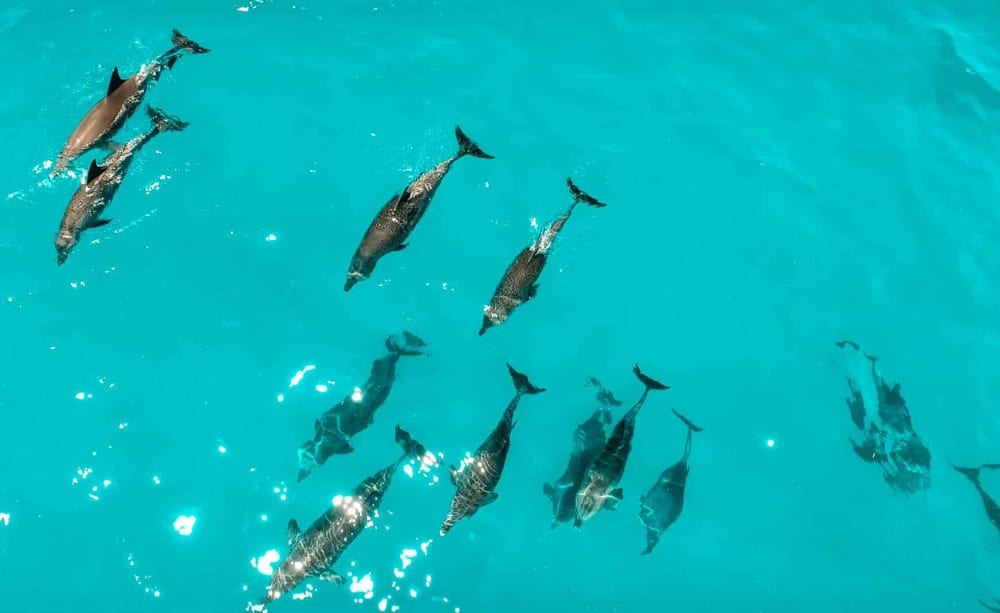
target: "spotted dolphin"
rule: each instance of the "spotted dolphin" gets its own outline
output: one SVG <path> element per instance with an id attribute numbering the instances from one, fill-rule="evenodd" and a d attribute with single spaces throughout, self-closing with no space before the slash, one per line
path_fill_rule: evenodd
<path id="1" fill-rule="evenodd" d="M 665 531 L 677 520 L 683 508 L 686 483 L 690 470 L 688 462 L 691 450 L 692 434 L 704 430 L 673 409 L 674 414 L 687 426 L 687 434 L 683 456 L 673 465 L 663 471 L 655 483 L 640 499 L 639 517 L 647 532 L 647 545 L 642 555 L 647 555 L 651 553 Z"/>
<path id="2" fill-rule="evenodd" d="M 570 521 L 574 518 L 576 496 L 587 470 L 600 453 L 607 441 L 606 426 L 612 422 L 610 408 L 621 406 L 621 402 L 594 377 L 588 377 L 588 384 L 598 388 L 597 399 L 601 406 L 590 417 L 575 428 L 573 435 L 571 452 L 568 464 L 562 475 L 553 483 L 544 483 L 543 492 L 551 500 L 553 507 L 553 521 L 550 527 L 555 528 L 558 524 Z"/>
<path id="3" fill-rule="evenodd" d="M 614 510 L 623 496 L 622 488 L 617 487 L 622 477 L 632 446 L 636 417 L 651 390 L 665 390 L 669 387 L 643 374 L 636 363 L 633 371 L 645 388 L 639 399 L 615 426 L 605 446 L 585 475 L 576 498 L 574 527 L 578 528 L 604 508 Z"/>
<path id="4" fill-rule="evenodd" d="M 533 385 L 524 374 L 517 372 L 511 365 L 506 364 L 516 389 L 516 394 L 510 402 L 496 426 L 471 458 L 466 458 L 461 464 L 461 469 L 451 465 L 451 479 L 456 488 L 456 492 L 451 502 L 449 512 L 440 530 L 441 537 L 447 534 L 455 524 L 464 519 L 471 517 L 482 507 L 494 502 L 499 496 L 495 491 L 503 472 L 509 449 L 511 432 L 516 423 L 513 418 L 521 397 L 526 394 L 532 395 L 547 391 Z"/>
<path id="5" fill-rule="evenodd" d="M 570 217 L 577 204 L 583 202 L 592 206 L 601 208 L 607 206 L 581 190 L 568 177 L 567 184 L 573 197 L 573 201 L 563 215 L 544 230 L 532 244 L 522 250 L 508 267 L 496 288 L 490 302 L 485 308 L 481 328 L 478 335 L 482 336 L 490 328 L 504 323 L 518 307 L 535 297 L 539 286 L 537 282 L 547 261 L 550 250 L 556 238 Z"/>
<path id="6" fill-rule="evenodd" d="M 298 483 L 306 478 L 313 470 L 322 465 L 333 455 L 350 453 L 354 451 L 349 440 L 372 425 L 376 411 L 380 408 L 389 396 L 395 380 L 396 365 L 401 356 L 423 355 L 426 342 L 414 334 L 404 331 L 399 335 L 389 336 L 385 342 L 388 354 L 373 363 L 369 377 L 360 391 L 348 394 L 337 404 L 326 411 L 314 422 L 314 436 L 299 446 L 298 453 L 299 460 Z"/>
<path id="7" fill-rule="evenodd" d="M 55 242 L 57 253 L 57 264 L 62 265 L 79 240 L 81 233 L 87 229 L 99 227 L 108 224 L 112 220 L 100 217 L 113 198 L 130 166 L 135 154 L 154 137 L 161 132 L 182 130 L 189 124 L 147 105 L 147 110 L 153 125 L 149 131 L 136 137 L 124 145 L 120 146 L 107 157 L 101 165 L 92 161 L 85 184 L 79 186 L 66 209 Z"/>
<path id="8" fill-rule="evenodd" d="M 956 466 L 953 467 L 956 471 L 966 476 L 971 482 L 980 496 L 988 519 L 1000 531 L 1000 506 L 982 487 L 979 476 L 982 469 L 1000 469 L 1000 464 L 986 464 L 981 466 L 973 468 Z"/>
<path id="9" fill-rule="evenodd" d="M 116 66 L 113 70 L 105 97 L 96 103 L 73 131 L 59 155 L 50 176 L 54 177 L 64 171 L 72 161 L 93 147 L 107 144 L 140 105 L 150 85 L 159 80 L 164 68 L 171 69 L 179 57 L 186 53 L 199 54 L 208 53 L 208 49 L 189 39 L 175 29 L 172 33 L 172 48 L 157 57 L 134 74 L 124 80 L 120 75 Z"/>
<path id="10" fill-rule="evenodd" d="M 366 231 L 351 260 L 344 288 L 345 293 L 358 283 L 369 278 L 380 259 L 391 252 L 404 250 L 408 244 L 407 240 L 428 208 L 438 188 L 454 162 L 467 155 L 487 159 L 494 158 L 483 151 L 456 125 L 455 132 L 459 150 L 452 156 L 421 175 L 407 186 L 401 194 L 394 195 L 380 210 Z"/>
<path id="11" fill-rule="evenodd" d="M 333 506 L 322 514 L 305 532 L 301 531 L 295 519 L 289 521 L 287 532 L 289 553 L 272 576 L 265 595 L 253 610 L 262 610 L 263 606 L 276 600 L 294 588 L 305 579 L 313 577 L 339 585 L 346 581 L 332 568 L 353 541 L 361 534 L 379 507 L 397 469 L 410 456 L 425 464 L 432 465 L 437 461 L 423 446 L 397 425 L 395 439 L 404 450 L 396 461 L 362 481 L 353 491 L 351 496 L 335 499 Z"/>

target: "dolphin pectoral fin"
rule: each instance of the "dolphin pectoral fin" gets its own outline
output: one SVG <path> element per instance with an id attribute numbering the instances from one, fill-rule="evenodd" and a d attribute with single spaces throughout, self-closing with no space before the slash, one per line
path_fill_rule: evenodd
<path id="1" fill-rule="evenodd" d="M 98 165 L 96 159 L 91 161 L 86 181 L 88 184 L 104 172 L 105 168 Z"/>
<path id="2" fill-rule="evenodd" d="M 523 303 L 527 302 L 535 297 L 537 293 L 539 287 L 539 283 L 533 283 L 525 289 L 522 293 L 521 298 L 521 302 Z"/>
<path id="3" fill-rule="evenodd" d="M 451 481 L 453 485 L 458 486 L 459 471 L 454 465 L 450 465 L 450 475 Z"/>
<path id="4" fill-rule="evenodd" d="M 551 499 L 555 499 L 556 493 L 555 488 L 549 483 L 543 483 L 543 493 Z"/>
<path id="5" fill-rule="evenodd" d="M 88 224 L 86 227 L 88 229 L 101 227 L 111 223 L 112 219 L 96 219 Z"/>
<path id="6" fill-rule="evenodd" d="M 486 494 L 482 500 L 480 507 L 486 506 L 494 502 L 498 499 L 498 494 L 495 492 L 491 492 Z"/>
<path id="7" fill-rule="evenodd" d="M 320 573 L 317 577 L 322 581 L 332 583 L 336 585 L 342 585 L 346 583 L 346 579 L 331 569 L 328 568 Z"/>
<path id="8" fill-rule="evenodd" d="M 408 243 L 403 243 L 393 249 L 394 252 L 396 252 L 404 250 L 408 245 Z"/>
<path id="9" fill-rule="evenodd" d="M 112 74 L 110 78 L 107 94 L 105 94 L 109 96 L 125 82 L 125 79 L 121 78 L 117 67 L 115 67 Z"/>
<path id="10" fill-rule="evenodd" d="M 295 519 L 294 518 L 289 521 L 287 528 L 287 540 L 290 552 L 298 545 L 302 538 L 301 531 Z"/>
<path id="11" fill-rule="evenodd" d="M 606 510 L 617 510 L 618 503 L 623 499 L 623 492 L 622 488 L 616 488 L 610 492 L 604 501 L 603 506 Z"/>

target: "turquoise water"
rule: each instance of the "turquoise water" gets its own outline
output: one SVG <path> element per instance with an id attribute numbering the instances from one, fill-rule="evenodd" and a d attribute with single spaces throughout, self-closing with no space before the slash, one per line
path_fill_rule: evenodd
<path id="1" fill-rule="evenodd" d="M 478 611 L 983 611 L 975 599 L 1000 597 L 1000 541 L 975 491 L 950 465 L 1000 462 L 998 289 L 1000 62 L 1000 10 L 986 2 L 830 2 L 807 7 L 776 2 L 607 2 L 476 7 L 457 2 L 327 3 L 162 1 L 7 3 L 0 8 L 2 162 L 0 170 L 0 611 L 237 611 L 263 594 L 269 579 L 255 562 L 272 549 L 284 556 L 287 519 L 308 524 L 361 480 L 397 457 L 391 429 L 398 422 L 451 464 L 480 445 L 511 397 L 506 360 L 550 391 L 523 401 L 498 499 L 443 538 L 436 536 L 454 490 L 443 467 L 426 476 L 397 475 L 375 526 L 351 545 L 338 570 L 372 580 L 371 596 L 312 580 L 311 598 L 278 600 L 271 611 L 379 610 Z M 163 134 L 141 152 L 107 213 L 114 223 L 89 232 L 64 266 L 56 266 L 53 238 L 80 176 L 49 179 L 47 168 L 80 118 L 103 95 L 113 66 L 130 73 L 167 48 L 174 27 L 213 51 L 183 59 L 152 88 L 146 101 L 191 123 L 184 132 Z M 630 371 L 633 363 L 674 387 L 651 397 L 640 415 L 620 507 L 583 525 L 550 529 L 551 509 L 541 487 L 564 469 L 574 427 L 597 408 L 585 376 L 598 376 L 628 406 L 642 390 Z M 858 341 L 902 391 L 932 457 L 930 488 L 904 497 L 851 451 L 842 337 Z M 400 361 L 395 389 L 351 455 L 335 457 L 298 485 L 296 452 L 318 416 L 365 380 L 386 336 L 405 328 L 428 340 L 430 355 Z M 385 256 L 371 280 L 342 292 L 351 254 L 379 206 L 422 172 L 453 153 L 456 123 L 497 159 L 462 159 L 448 175 L 405 252 Z M 477 337 L 483 308 L 510 259 L 569 204 L 566 176 L 610 206 L 574 212 L 541 279 L 539 295 L 499 328 Z M 684 513 L 648 557 L 637 497 L 683 450 L 685 432 L 672 406 L 706 429 L 695 436 Z M 149 124 L 137 113 L 118 138 L 134 137 Z M 1000 475 L 983 474 L 983 486 L 1000 496 Z M 197 518 L 188 535 L 173 526 L 180 516 Z"/>

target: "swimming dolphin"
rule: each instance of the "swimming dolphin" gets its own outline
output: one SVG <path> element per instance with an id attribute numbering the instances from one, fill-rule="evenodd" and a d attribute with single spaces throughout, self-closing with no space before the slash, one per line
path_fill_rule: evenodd
<path id="1" fill-rule="evenodd" d="M 868 381 L 862 381 L 851 372 L 847 378 L 850 394 L 846 401 L 852 421 L 862 437 L 860 441 L 850 440 L 855 454 L 865 462 L 877 464 L 882 471 L 884 480 L 894 489 L 908 495 L 930 486 L 930 474 L 931 454 L 929 448 L 913 427 L 910 413 L 898 382 L 889 386 L 878 370 L 878 358 L 864 352 L 858 343 L 843 339 L 835 344 L 854 356 L 862 357 L 869 362 Z M 876 407 L 867 407 L 862 383 L 871 384 Z"/>
<path id="2" fill-rule="evenodd" d="M 57 253 L 57 264 L 62 265 L 78 241 L 83 231 L 110 223 L 110 219 L 101 218 L 102 213 L 111 202 L 131 164 L 135 154 L 147 143 L 160 132 L 183 130 L 189 124 L 147 105 L 147 110 L 153 125 L 149 131 L 136 137 L 110 154 L 101 165 L 92 160 L 85 185 L 79 186 L 66 209 L 55 242 Z"/>
<path id="3" fill-rule="evenodd" d="M 596 378 L 588 377 L 588 384 L 598 388 L 597 399 L 601 406 L 585 421 L 579 424 L 574 431 L 572 442 L 572 448 L 568 464 L 562 475 L 554 483 L 544 483 L 543 491 L 553 503 L 553 521 L 550 527 L 554 528 L 560 523 L 568 522 L 574 518 L 576 496 L 586 472 L 606 444 L 606 425 L 611 424 L 610 406 L 621 406 L 622 402 L 616 399 L 610 391 L 606 390 Z"/>
<path id="4" fill-rule="evenodd" d="M 482 507 L 495 501 L 498 496 L 495 490 L 502 475 L 509 449 L 511 432 L 516 424 L 513 417 L 522 395 L 543 393 L 545 389 L 534 386 L 525 375 L 516 371 L 511 365 L 506 364 L 516 389 L 516 394 L 510 402 L 498 423 L 473 456 L 462 461 L 460 469 L 451 465 L 451 479 L 456 488 L 456 492 L 451 502 L 449 512 L 440 530 L 441 537 L 447 534 L 456 523 L 472 516 Z"/>
<path id="5" fill-rule="evenodd" d="M 679 461 L 662 472 L 657 481 L 640 500 L 639 517 L 647 532 L 647 547 L 642 553 L 646 555 L 650 554 L 666 530 L 674 523 L 682 512 L 686 482 L 689 472 L 688 459 L 691 451 L 692 433 L 704 430 L 673 409 L 674 414 L 687 426 L 688 430 L 683 456 Z"/>
<path id="6" fill-rule="evenodd" d="M 348 270 L 344 291 L 348 291 L 356 284 L 369 278 L 379 260 L 390 252 L 403 250 L 408 244 L 407 240 L 428 208 L 438 188 L 454 162 L 466 155 L 487 159 L 494 157 L 482 151 L 457 125 L 455 131 L 459 149 L 455 154 L 421 175 L 407 186 L 401 194 L 395 195 L 384 205 L 371 223 L 354 254 Z"/>
<path id="7" fill-rule="evenodd" d="M 985 511 L 990 522 L 1000 531 L 1000 505 L 983 489 L 979 479 L 979 475 L 982 469 L 1000 469 L 1000 464 L 986 464 L 981 466 L 973 468 L 956 466 L 953 467 L 956 471 L 966 476 L 973 484 L 980 496 L 984 506 Z"/>
<path id="8" fill-rule="evenodd" d="M 346 581 L 332 567 L 350 545 L 366 527 L 377 510 L 398 466 L 408 457 L 413 456 L 423 463 L 433 464 L 437 461 L 423 446 L 397 425 L 395 439 L 404 451 L 396 461 L 362 481 L 354 490 L 351 496 L 335 500 L 333 506 L 322 514 L 305 532 L 301 532 L 295 518 L 289 521 L 287 532 L 289 553 L 272 576 L 266 594 L 254 610 L 258 610 L 293 589 L 305 579 L 312 577 L 339 585 Z"/>
<path id="9" fill-rule="evenodd" d="M 636 417 L 651 390 L 665 390 L 669 387 L 643 374 L 637 363 L 632 370 L 644 386 L 644 391 L 638 400 L 615 426 L 610 437 L 599 455 L 587 471 L 576 498 L 574 527 L 578 528 L 604 508 L 614 510 L 623 496 L 623 490 L 617 487 L 622 477 L 631 449 Z"/>
<path id="10" fill-rule="evenodd" d="M 483 336 L 489 328 L 503 324 L 519 306 L 535 297 L 539 286 L 537 282 L 547 261 L 550 250 L 556 238 L 570 217 L 576 205 L 580 202 L 599 208 L 607 206 L 576 187 L 569 177 L 566 182 L 574 199 L 564 214 L 543 231 L 533 243 L 522 250 L 508 267 L 496 288 L 490 302 L 484 309 L 482 325 L 478 335 Z"/>
<path id="11" fill-rule="evenodd" d="M 349 394 L 337 404 L 323 413 L 314 423 L 314 437 L 302 444 L 298 450 L 299 461 L 298 482 L 306 478 L 314 469 L 323 464 L 333 455 L 354 452 L 349 440 L 372 425 L 375 414 L 388 397 L 394 383 L 396 365 L 401 356 L 411 356 L 422 355 L 426 342 L 410 332 L 405 331 L 400 335 L 389 336 L 384 342 L 389 354 L 373 362 L 369 378 L 361 389 L 359 399 L 356 391 Z"/>
<path id="12" fill-rule="evenodd" d="M 995 599 L 996 603 L 996 606 L 992 606 L 980 599 L 977 600 L 982 606 L 988 610 L 996 613 L 1000 613 L 1000 599 Z"/>
<path id="13" fill-rule="evenodd" d="M 95 104 L 74 130 L 58 157 L 50 176 L 54 177 L 64 171 L 72 161 L 93 147 L 107 144 L 140 105 L 150 85 L 159 79 L 164 68 L 171 69 L 179 57 L 186 53 L 199 54 L 208 53 L 208 49 L 187 38 L 175 29 L 172 34 L 173 47 L 156 58 L 127 79 L 122 79 L 116 66 L 113 71 L 105 97 Z"/>

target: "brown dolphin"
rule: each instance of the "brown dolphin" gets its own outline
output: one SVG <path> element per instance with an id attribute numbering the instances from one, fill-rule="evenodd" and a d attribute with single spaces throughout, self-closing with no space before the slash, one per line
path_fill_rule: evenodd
<path id="1" fill-rule="evenodd" d="M 600 208 L 607 206 L 581 190 L 568 177 L 567 184 L 574 200 L 565 213 L 541 233 L 539 237 L 530 245 L 522 250 L 506 270 L 489 303 L 484 309 L 483 321 L 479 333 L 481 337 L 489 328 L 503 324 L 516 308 L 535 297 L 538 287 L 537 281 L 540 276 L 548 257 L 548 253 L 557 236 L 570 217 L 576 205 L 581 202 Z"/>
<path id="2" fill-rule="evenodd" d="M 150 85 L 159 79 L 164 68 L 171 69 L 179 57 L 185 53 L 203 54 L 210 51 L 189 39 L 175 29 L 172 35 L 173 47 L 156 58 L 127 79 L 122 79 L 116 66 L 111 76 L 106 96 L 96 103 L 74 130 L 58 157 L 50 176 L 54 177 L 64 171 L 72 161 L 93 147 L 106 145 L 140 105 Z"/>
<path id="3" fill-rule="evenodd" d="M 87 182 L 78 188 L 65 211 L 55 243 L 58 265 L 63 264 L 84 230 L 106 225 L 111 219 L 102 219 L 101 215 L 109 204 L 120 185 L 136 153 L 150 140 L 162 131 L 178 131 L 184 129 L 188 124 L 159 110 L 147 106 L 147 111 L 153 124 L 150 130 L 119 147 L 104 160 L 103 165 L 98 165 L 96 161 L 92 161 L 87 178 Z"/>
<path id="4" fill-rule="evenodd" d="M 348 291 L 359 282 L 369 278 L 379 260 L 388 253 L 404 249 L 407 245 L 406 241 L 427 209 L 436 191 L 453 163 L 466 155 L 493 160 L 491 155 L 485 153 L 456 126 L 456 136 L 459 147 L 457 153 L 421 175 L 406 187 L 402 194 L 393 196 L 383 207 L 368 228 L 352 259 L 343 291 Z"/>

